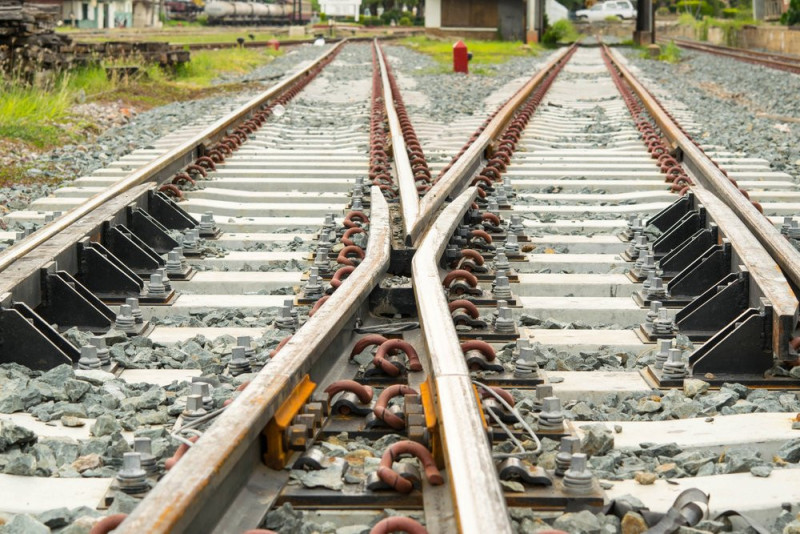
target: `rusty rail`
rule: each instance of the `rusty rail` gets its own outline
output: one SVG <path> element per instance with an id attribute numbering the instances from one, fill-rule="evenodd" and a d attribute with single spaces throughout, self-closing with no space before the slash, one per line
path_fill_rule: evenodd
<path id="1" fill-rule="evenodd" d="M 388 204 L 377 187 L 371 189 L 370 230 L 366 257 L 356 269 L 290 340 L 231 405 L 157 485 L 115 532 L 128 533 L 206 532 L 212 530 L 209 514 L 218 519 L 236 497 L 239 489 L 260 464 L 259 454 L 246 454 L 254 445 L 257 452 L 260 435 L 278 408 L 333 343 L 335 338 L 349 323 L 389 267 L 391 231 L 389 221 Z M 231 483 L 230 478 L 238 479 L 238 484 Z"/>
<path id="2" fill-rule="evenodd" d="M 572 48 L 565 48 L 556 53 L 512 98 L 508 100 L 479 136 L 469 147 L 459 160 L 452 165 L 447 171 L 426 194 L 420 202 L 419 214 L 411 229 L 410 236 L 413 243 L 418 244 L 423 234 L 432 223 L 437 213 L 447 199 L 459 193 L 481 164 L 486 150 L 505 127 L 512 118 L 514 113 L 553 69 L 558 67 Z"/>
<path id="3" fill-rule="evenodd" d="M 227 129 L 251 116 L 263 105 L 309 73 L 317 65 L 340 50 L 346 41 L 341 42 L 323 54 L 309 66 L 287 77 L 241 106 L 236 110 L 209 126 L 192 138 L 182 143 L 143 167 L 133 172 L 113 186 L 92 197 L 83 204 L 67 212 L 57 219 L 0 253 L 0 272 L 56 235 L 69 229 L 74 223 L 115 197 L 137 185 L 157 179 L 165 173 L 171 172 L 176 165 L 183 166 L 196 158 L 201 147 L 207 146 L 211 140 L 221 137 Z M 0 287 L 0 295 L 9 290 L 4 286 L 13 280 L 5 280 L 6 284 Z"/>
<path id="4" fill-rule="evenodd" d="M 414 289 L 420 321 L 426 345 L 428 381 L 434 394 L 437 418 L 447 470 L 447 476 L 453 502 L 453 512 L 461 532 L 508 533 L 512 531 L 502 487 L 499 482 L 476 396 L 443 289 L 438 263 L 452 234 L 477 195 L 477 187 L 470 187 L 445 208 L 424 236 L 412 262 Z"/>
<path id="5" fill-rule="evenodd" d="M 745 62 L 794 73 L 800 73 L 800 58 L 794 58 L 786 56 L 730 47 L 695 42 L 683 39 L 674 39 L 672 40 L 678 47 L 714 54 L 739 60 Z M 659 42 L 664 42 L 666 39 L 659 39 Z"/>
<path id="6" fill-rule="evenodd" d="M 746 267 L 756 285 L 773 306 L 773 326 L 772 330 L 773 356 L 779 359 L 786 359 L 789 355 L 789 343 L 798 320 L 798 300 L 786 278 L 800 286 L 800 253 L 784 238 L 767 217 L 756 208 L 714 163 L 679 127 L 666 113 L 661 105 L 624 65 L 617 51 L 604 47 L 609 59 L 644 105 L 663 133 L 683 153 L 682 161 L 694 183 L 690 188 L 708 211 L 735 249 L 738 262 Z M 751 292 L 751 300 L 757 300 L 758 295 Z"/>

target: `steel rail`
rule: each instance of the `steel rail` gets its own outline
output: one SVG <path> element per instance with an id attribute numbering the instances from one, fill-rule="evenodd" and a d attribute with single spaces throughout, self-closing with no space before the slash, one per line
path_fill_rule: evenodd
<path id="1" fill-rule="evenodd" d="M 256 468 L 244 469 L 236 463 L 261 460 L 245 454 L 248 448 L 258 441 L 262 431 L 280 406 L 290 395 L 293 389 L 324 354 L 341 330 L 345 328 L 389 267 L 391 231 L 388 205 L 378 187 L 372 187 L 369 236 L 366 257 L 356 269 L 291 339 L 177 464 L 155 487 L 115 532 L 122 533 L 155 533 L 211 531 L 213 526 L 207 523 L 196 524 L 197 517 L 208 505 L 225 510 L 224 501 L 230 503 L 237 495 L 219 490 L 225 478 L 233 472 L 249 474 Z"/>
<path id="2" fill-rule="evenodd" d="M 481 163 L 486 150 L 499 134 L 503 132 L 507 124 L 513 117 L 514 112 L 523 104 L 539 84 L 546 78 L 547 74 L 559 65 L 571 48 L 565 48 L 556 53 L 514 96 L 507 101 L 479 136 L 469 147 L 466 151 L 433 186 L 425 195 L 420 202 L 419 208 L 420 212 L 411 229 L 410 236 L 413 244 L 417 245 L 428 228 L 439 210 L 447 199 L 458 194 L 475 172 Z"/>
<path id="3" fill-rule="evenodd" d="M 689 186 L 736 250 L 738 262 L 746 266 L 757 286 L 773 306 L 773 320 L 772 337 L 773 355 L 779 359 L 788 358 L 788 344 L 798 319 L 798 300 L 784 273 L 797 284 L 800 279 L 800 255 L 763 214 L 758 211 L 714 164 L 678 127 L 654 98 L 618 60 L 609 53 L 608 57 L 643 103 L 664 134 L 683 151 L 683 160 L 695 184 Z M 758 296 L 751 293 L 751 300 Z"/>
<path id="4" fill-rule="evenodd" d="M 631 73 L 625 66 L 618 52 L 607 48 L 610 57 L 615 65 L 645 106 L 662 131 L 683 153 L 682 163 L 709 189 L 715 192 L 720 199 L 731 208 L 734 212 L 756 236 L 794 284 L 800 288 L 800 253 L 780 233 L 770 220 L 757 210 L 751 203 L 700 148 L 696 146 L 666 113 L 661 105 L 653 96 Z"/>
<path id="5" fill-rule="evenodd" d="M 477 195 L 477 187 L 469 187 L 442 211 L 424 237 L 412 261 L 413 284 L 419 317 L 426 347 L 428 381 L 433 391 L 448 480 L 454 506 L 454 513 L 460 532 L 508 533 L 512 531 L 506 503 L 495 465 L 472 381 L 449 310 L 442 283 L 438 263 L 450 238 Z"/>
<path id="6" fill-rule="evenodd" d="M 682 39 L 673 39 L 673 42 L 678 46 L 683 48 L 705 52 L 735 59 L 750 63 L 795 73 L 800 73 L 800 58 L 794 58 L 754 51 L 704 43 L 698 43 Z M 664 41 L 664 39 L 659 39 L 659 41 Z"/>
<path id="7" fill-rule="evenodd" d="M 375 47 L 382 81 L 384 103 L 389 127 L 392 146 L 392 152 L 397 179 L 401 205 L 404 221 L 404 241 L 410 238 L 414 222 L 417 218 L 419 211 L 419 195 L 417 191 L 413 172 L 405 144 L 403 132 L 400 123 L 394 104 L 394 96 L 390 85 L 388 72 L 384 58 L 377 39 L 373 43 Z"/>
<path id="8" fill-rule="evenodd" d="M 339 50 L 347 41 L 343 40 L 318 58 L 313 63 L 294 74 L 290 75 L 208 127 L 192 138 L 182 143 L 143 167 L 131 173 L 114 185 L 90 198 L 83 204 L 69 211 L 24 239 L 0 253 L 0 272 L 56 235 L 66 230 L 77 221 L 111 199 L 135 186 L 153 179 L 179 161 L 186 163 L 196 158 L 198 149 L 222 134 L 229 128 L 248 117 L 271 99 L 280 94 L 294 83 L 306 75 L 321 62 Z"/>

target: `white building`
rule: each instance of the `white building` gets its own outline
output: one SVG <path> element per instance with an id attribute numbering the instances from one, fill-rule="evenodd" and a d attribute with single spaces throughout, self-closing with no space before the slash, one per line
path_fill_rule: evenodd
<path id="1" fill-rule="evenodd" d="M 111 28 L 134 27 L 161 27 L 161 22 L 159 16 L 161 4 L 160 0 L 67 0 L 62 2 L 62 17 L 65 24 L 75 25 L 80 28 Z"/>
<path id="2" fill-rule="evenodd" d="M 550 24 L 567 16 L 567 9 L 555 0 L 425 0 L 425 27 L 433 33 L 444 35 L 449 34 L 494 40 L 498 35 L 505 40 L 516 40 L 535 41 L 539 39 L 538 31 L 541 26 L 541 13 L 537 13 L 537 8 L 547 13 Z"/>
<path id="3" fill-rule="evenodd" d="M 341 17 L 353 17 L 356 22 L 358 23 L 361 4 L 361 0 L 319 0 L 320 10 L 328 16 Z"/>

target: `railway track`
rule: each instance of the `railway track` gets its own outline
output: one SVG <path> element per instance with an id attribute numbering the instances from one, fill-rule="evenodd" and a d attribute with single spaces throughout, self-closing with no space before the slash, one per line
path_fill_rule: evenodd
<path id="1" fill-rule="evenodd" d="M 682 48 L 728 57 L 741 61 L 766 67 L 794 73 L 800 73 L 800 59 L 784 54 L 771 53 L 719 45 L 715 45 L 682 39 L 674 39 L 675 44 Z M 659 39 L 660 42 L 665 42 L 665 39 Z"/>
<path id="2" fill-rule="evenodd" d="M 715 147 L 695 145 L 611 49 L 573 47 L 557 51 L 485 121 L 464 121 L 476 130 L 450 164 L 427 165 L 424 141 L 437 135 L 426 123 L 416 132 L 379 45 L 340 43 L 309 66 L 125 177 L 82 183 L 69 192 L 69 211 L 2 252 L 1 360 L 31 367 L 24 384 L 38 389 L 4 416 L 3 486 L 10 498 L 0 513 L 39 513 L 57 506 L 98 508 L 110 514 L 92 532 L 294 532 L 304 528 L 423 532 L 529 531 L 546 519 L 556 530 L 577 531 L 577 517 L 616 532 L 623 518 L 669 533 L 730 511 L 731 520 L 771 525 L 785 503 L 798 501 L 793 421 L 800 408 L 795 392 L 798 260 L 791 221 L 797 192 L 791 176 L 769 171 L 768 163 Z M 456 131 L 434 149 L 439 159 L 468 136 Z M 19 386 L 21 368 L 5 366 L 4 387 Z M 110 363 L 99 350 L 106 342 L 75 331 L 102 333 L 112 346 Z M 686 125 L 692 115 L 659 96 Z M 75 447 L 72 456 L 54 452 L 57 445 Z M 78 349 L 66 339 L 96 347 Z M 177 205 L 164 194 L 184 196 Z"/>

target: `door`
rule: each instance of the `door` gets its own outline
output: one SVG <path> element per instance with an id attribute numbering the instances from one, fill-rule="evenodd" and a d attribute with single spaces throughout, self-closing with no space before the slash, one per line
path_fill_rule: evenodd
<path id="1" fill-rule="evenodd" d="M 525 30 L 524 25 L 526 13 L 525 12 L 525 4 L 519 0 L 499 0 L 497 8 L 498 12 L 499 28 L 501 39 L 505 41 L 522 41 L 524 38 Z"/>

